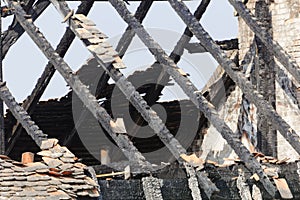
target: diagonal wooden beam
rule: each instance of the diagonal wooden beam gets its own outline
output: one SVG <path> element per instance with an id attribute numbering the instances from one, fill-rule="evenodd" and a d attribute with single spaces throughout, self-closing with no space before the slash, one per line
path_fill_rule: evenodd
<path id="1" fill-rule="evenodd" d="M 115 8 L 119 14 L 135 31 L 144 44 L 148 47 L 150 51 L 160 63 L 164 66 L 166 70 L 180 86 L 186 94 L 190 97 L 193 102 L 201 112 L 203 112 L 213 126 L 220 132 L 223 137 L 234 150 L 241 159 L 245 162 L 245 166 L 254 173 L 257 173 L 260 178 L 260 180 L 266 190 L 271 196 L 275 196 L 276 189 L 267 177 L 263 170 L 261 165 L 258 162 L 248 150 L 241 142 L 238 138 L 233 138 L 234 133 L 220 117 L 215 109 L 213 105 L 208 102 L 187 77 L 181 75 L 179 69 L 173 61 L 167 55 L 159 45 L 152 38 L 135 18 L 133 18 L 131 14 L 126 7 L 123 1 L 117 0 L 110 0 L 110 2 Z M 198 37 L 199 33 L 193 29 L 191 29 L 190 23 L 197 24 L 197 26 L 200 26 L 199 22 L 194 17 L 183 3 L 174 0 L 170 1 L 172 7 L 179 13 L 182 14 L 181 18 L 184 18 L 185 22 L 189 27 L 193 34 Z M 209 48 L 219 49 L 219 46 L 214 43 L 213 42 L 214 46 Z M 205 40 L 200 42 L 207 47 Z M 225 56 L 225 53 L 222 52 L 221 57 Z"/>
<path id="2" fill-rule="evenodd" d="M 266 46 L 268 51 L 275 56 L 280 63 L 284 66 L 297 81 L 299 84 L 300 82 L 300 68 L 296 61 L 278 44 L 278 42 L 273 40 L 272 37 L 269 32 L 262 28 L 259 24 L 256 19 L 246 6 L 244 4 L 241 0 L 228 0 L 245 22 L 255 34 Z"/>
<path id="3" fill-rule="evenodd" d="M 278 114 L 272 106 L 265 100 L 264 100 L 262 95 L 257 92 L 252 84 L 244 76 L 241 72 L 232 70 L 236 68 L 236 66 L 226 55 L 212 39 L 209 35 L 197 21 L 193 17 L 190 13 L 185 5 L 175 0 L 169 0 L 172 6 L 184 21 L 185 23 L 189 25 L 190 29 L 200 41 L 207 49 L 219 63 L 236 84 L 240 87 L 243 92 L 247 97 L 258 109 L 260 113 L 261 113 L 273 123 L 272 125 L 274 126 L 299 154 L 300 154 L 300 138 L 297 134 L 284 119 L 280 116 Z"/>
<path id="4" fill-rule="evenodd" d="M 169 83 L 169 79 L 170 75 L 162 68 L 162 70 L 157 80 L 157 84 L 151 88 L 147 94 L 145 95 L 145 99 L 147 99 L 150 105 L 158 100 L 159 96 L 164 88 L 165 84 Z M 182 35 L 178 41 L 175 47 L 172 52 L 171 51 L 170 58 L 175 62 L 173 63 L 178 63 L 180 60 L 186 46 L 190 41 L 193 36 L 192 32 L 186 27 L 183 34 Z M 200 4 L 197 8 L 194 14 L 195 18 L 199 21 L 202 17 L 210 3 L 210 0 L 202 0 Z"/>
<path id="5" fill-rule="evenodd" d="M 5 128 L 4 125 L 4 107 L 3 102 L 4 101 L 0 100 L 0 154 L 4 155 L 6 146 Z M 0 82 L 3 82 L 3 67 L 2 50 L 1 52 L 2 46 L 2 14 L 0 14 Z M 0 2 L 0 9 L 2 5 L 2 2 Z"/>
<path id="6" fill-rule="evenodd" d="M 7 30 L 3 32 L 2 47 L 2 58 L 4 58 L 12 45 L 19 39 L 24 32 L 24 30 L 20 24 L 14 19 L 14 20 Z M 43 12 L 50 4 L 51 3 L 47 0 L 38 0 L 34 6 L 33 7 L 29 6 L 35 1 L 27 1 L 24 6 L 25 12 L 26 12 L 30 15 L 31 15 L 33 21 L 35 21 Z"/>
<path id="7" fill-rule="evenodd" d="M 48 62 L 42 74 L 30 95 L 26 99 L 23 103 L 22 106 L 29 114 L 30 115 L 32 114 L 34 110 L 36 105 L 43 94 L 49 83 L 56 70 L 55 69 L 53 65 L 49 62 Z M 67 29 L 58 45 L 56 49 L 56 52 L 60 55 L 58 56 L 64 57 L 66 53 L 71 45 L 75 37 L 74 33 L 68 28 Z M 6 154 L 8 155 L 10 153 L 19 137 L 22 131 L 22 127 L 20 123 L 18 123 L 14 126 L 13 130 L 12 135 L 8 142 L 6 150 Z M 80 4 L 76 13 L 87 14 L 89 12 L 93 5 L 94 1 L 84 1 L 84 2 Z"/>
<path id="8" fill-rule="evenodd" d="M 184 165 L 190 177 L 191 185 L 192 194 L 200 194 L 195 170 L 185 162 L 182 160 L 181 155 L 186 154 L 186 150 L 170 132 L 163 123 L 155 111 L 151 109 L 140 95 L 135 89 L 134 87 L 117 68 L 123 67 L 122 64 L 117 62 L 121 60 L 111 46 L 105 40 L 101 35 L 104 34 L 97 30 L 94 23 L 84 16 L 75 16 L 69 19 L 69 25 L 71 29 L 82 41 L 103 68 L 116 83 L 116 84 L 122 92 L 131 103 L 135 107 L 166 146 L 178 161 Z M 64 1 L 50 0 L 63 17 L 67 16 L 70 10 Z M 109 53 L 103 55 L 103 51 L 108 51 Z M 98 35 L 99 40 L 98 40 L 94 37 Z M 206 185 L 211 183 L 205 182 Z M 93 36 L 92 32 L 96 33 Z M 195 197 L 196 200 L 199 197 Z M 132 16 L 135 20 L 137 19 Z"/>
<path id="9" fill-rule="evenodd" d="M 159 65 L 160 64 L 156 62 L 151 66 L 154 67 L 161 68 L 161 71 L 157 77 L 156 84 L 150 87 L 143 99 L 147 100 L 148 105 L 152 106 L 159 98 L 162 92 L 165 87 L 170 81 L 170 75 L 165 71 L 163 67 Z M 193 35 L 188 28 L 189 27 L 186 27 L 183 34 L 181 36 L 172 52 L 171 51 L 170 58 L 177 64 L 180 60 L 184 50 L 186 46 L 190 41 L 193 36 Z M 200 4 L 197 8 L 194 14 L 197 20 L 200 20 L 205 12 L 210 2 L 210 0 L 202 0 Z M 139 126 L 135 126 L 131 131 L 131 135 L 135 135 L 139 128 Z M 136 124 L 142 124 L 144 120 L 141 116 L 137 119 Z"/>
<path id="10" fill-rule="evenodd" d="M 143 169 L 151 170 L 152 168 L 151 164 L 146 161 L 143 155 L 139 152 L 126 135 L 116 133 L 112 127 L 113 121 L 105 109 L 100 106 L 97 102 L 96 98 L 92 95 L 88 89 L 79 79 L 67 64 L 55 51 L 49 42 L 45 38 L 39 30 L 32 22 L 32 20 L 25 18 L 26 14 L 18 2 L 8 1 L 8 4 L 14 9 L 14 13 L 18 21 L 24 29 L 40 49 L 53 65 L 56 69 L 62 76 L 85 105 L 108 133 L 120 148 L 124 154 L 132 163 L 136 163 L 140 165 Z"/>
<path id="11" fill-rule="evenodd" d="M 23 109 L 23 107 L 18 104 L 6 86 L 4 82 L 0 82 L 0 97 L 5 103 L 12 113 L 17 120 L 19 122 L 20 122 L 29 135 L 35 142 L 40 147 L 43 140 L 47 139 L 47 135 L 43 133 L 35 123 L 30 117 L 27 112 Z"/>
<path id="12" fill-rule="evenodd" d="M 130 28 L 132 27 L 128 26 L 125 31 L 123 35 L 121 37 L 116 48 L 116 51 L 120 54 L 118 55 L 122 58 L 127 50 L 135 34 L 135 32 Z M 142 23 L 147 14 L 150 9 L 153 2 L 153 0 L 145 0 L 141 2 L 134 15 L 135 18 L 141 23 Z"/>
<path id="13" fill-rule="evenodd" d="M 117 46 L 116 50 L 119 54 L 119 55 L 121 59 L 127 50 L 134 36 L 134 31 L 130 30 L 130 26 L 128 26 L 126 30 L 120 39 Z M 134 16 L 141 22 L 142 22 L 149 10 L 153 2 L 152 0 L 144 0 L 146 1 L 142 1 L 136 11 Z M 84 112 L 80 114 L 79 119 L 76 124 L 74 128 L 64 142 L 65 146 L 66 145 L 70 142 L 77 131 L 76 128 L 82 121 L 80 119 L 84 119 L 87 114 L 86 111 L 82 111 Z M 107 83 L 110 77 L 105 71 L 101 76 L 100 81 L 102 82 L 99 82 L 95 93 L 97 98 L 97 94 L 99 94 Z"/>

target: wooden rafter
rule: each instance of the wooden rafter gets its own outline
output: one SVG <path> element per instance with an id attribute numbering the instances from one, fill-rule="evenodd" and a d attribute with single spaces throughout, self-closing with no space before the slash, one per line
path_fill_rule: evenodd
<path id="1" fill-rule="evenodd" d="M 220 132 L 223 137 L 245 163 L 248 169 L 255 173 L 257 173 L 260 178 L 260 180 L 267 192 L 272 196 L 274 196 L 276 190 L 274 186 L 267 177 L 259 163 L 254 158 L 243 144 L 237 138 L 233 138 L 232 135 L 234 135 L 232 131 L 220 117 L 212 104 L 208 102 L 187 77 L 182 76 L 177 66 L 167 55 L 159 45 L 152 38 L 135 18 L 134 19 L 126 7 L 123 1 L 117 0 L 110 0 L 110 2 L 115 8 L 119 14 L 135 31 L 144 44 L 148 47 L 150 51 L 155 57 L 166 69 L 166 70 L 180 86 L 183 90 L 190 98 L 200 111 L 204 113 L 204 114 L 215 128 Z M 199 29 L 202 31 L 201 26 L 199 23 L 189 11 L 187 7 L 181 2 L 168 0 L 172 6 L 180 15 L 185 22 L 196 37 L 199 37 L 199 31 L 194 31 L 191 27 L 191 22 Z M 216 49 L 221 51 L 218 45 L 217 45 L 212 41 L 213 46 L 208 47 Z M 204 41 L 200 41 L 206 46 L 207 44 L 207 39 Z M 222 51 L 222 57 L 225 55 Z M 235 64 L 227 66 L 233 66 Z"/>
<path id="2" fill-rule="evenodd" d="M 30 95 L 26 98 L 22 105 L 22 106 L 29 114 L 30 115 L 32 114 L 34 110 L 36 105 L 40 99 L 48 85 L 50 81 L 56 70 L 55 69 L 53 65 L 49 62 L 46 66 L 41 76 L 38 80 L 33 90 Z M 71 45 L 75 37 L 74 33 L 69 29 L 67 29 L 58 45 L 56 49 L 56 52 L 60 55 L 58 56 L 64 57 L 67 51 Z M 6 154 L 8 155 L 10 153 L 14 146 L 20 135 L 22 130 L 22 126 L 18 123 L 17 123 L 12 133 L 12 135 L 9 141 L 6 150 Z M 84 2 L 80 4 L 76 13 L 87 14 L 90 10 L 92 8 L 93 2 L 94 1 L 84 1 Z"/>
<path id="3" fill-rule="evenodd" d="M 116 50 L 119 54 L 120 58 L 124 57 L 123 56 L 127 50 L 133 38 L 135 33 L 130 28 L 128 26 L 126 30 L 120 39 L 117 46 Z M 153 2 L 152 0 L 144 0 L 146 1 L 142 1 L 136 11 L 134 16 L 141 22 L 142 22 L 149 10 Z M 97 98 L 97 94 L 100 94 L 102 90 L 107 83 L 110 77 L 106 72 L 103 72 L 99 82 L 95 93 Z M 69 143 L 77 131 L 76 128 L 76 124 L 75 126 L 68 138 L 64 141 L 65 145 Z M 86 111 L 82 111 L 84 112 L 80 114 L 79 119 L 83 119 L 87 115 Z M 80 124 L 82 120 L 78 120 L 77 125 L 79 125 Z"/>
<path id="4" fill-rule="evenodd" d="M 180 154 L 186 154 L 186 150 L 178 141 L 169 131 L 158 116 L 156 112 L 149 107 L 145 101 L 135 89 L 134 87 L 117 68 L 119 67 L 121 63 L 116 63 L 118 55 L 113 49 L 107 42 L 100 39 L 99 42 L 94 42 L 92 46 L 88 40 L 90 36 L 92 40 L 92 37 L 87 32 L 88 29 L 93 30 L 99 35 L 104 35 L 100 31 L 96 31 L 96 29 L 93 22 L 86 18 L 81 21 L 79 20 L 75 20 L 76 16 L 69 19 L 69 25 L 71 29 L 75 34 L 77 36 L 82 39 L 83 42 L 96 59 L 97 61 L 116 83 L 116 84 L 126 97 L 132 104 L 140 113 L 148 123 L 149 125 L 159 137 L 166 146 L 178 161 L 184 164 L 187 171 L 190 177 L 189 180 L 193 183 L 189 184 L 194 186 L 198 185 L 198 182 L 196 177 L 196 173 L 194 169 L 181 159 Z M 51 1 L 63 17 L 67 16 L 70 10 L 65 2 L 61 1 L 51 0 Z M 197 187 L 190 187 L 194 194 L 200 193 L 199 188 Z M 105 48 L 110 52 L 105 55 L 105 57 L 101 54 Z M 211 184 L 211 182 L 207 182 L 208 179 L 204 179 L 206 185 Z M 88 27 L 88 24 L 93 27 Z M 86 24 L 82 21 L 88 22 Z M 82 28 L 86 26 L 87 29 Z"/>
<path id="5" fill-rule="evenodd" d="M 41 146 L 43 140 L 47 139 L 47 135 L 43 133 L 30 117 L 27 112 L 23 109 L 23 107 L 18 104 L 6 86 L 4 82 L 0 82 L 0 97 L 5 103 L 12 113 L 17 120 L 21 124 L 33 140 L 39 146 Z"/>
<path id="6" fill-rule="evenodd" d="M 104 108 L 103 108 L 98 104 L 96 99 L 74 73 L 64 60 L 57 54 L 49 42 L 45 38 L 38 28 L 33 24 L 31 20 L 24 17 L 26 14 L 22 8 L 17 2 L 9 1 L 8 4 L 14 9 L 14 13 L 18 21 L 24 29 L 49 60 L 66 81 L 71 87 L 81 100 L 91 112 L 96 119 L 101 123 L 103 127 L 111 136 L 127 158 L 133 163 L 136 163 L 145 169 L 151 170 L 152 168 L 151 164 L 146 161 L 143 155 L 139 152 L 126 135 L 116 133 L 111 125 L 112 120 L 111 118 Z"/>
<path id="7" fill-rule="evenodd" d="M 276 128 L 298 153 L 300 153 L 300 138 L 297 134 L 291 127 L 275 110 L 268 102 L 263 99 L 262 95 L 258 93 L 253 86 L 252 83 L 247 80 L 241 72 L 232 70 L 237 68 L 235 64 L 226 56 L 225 52 L 221 50 L 219 46 L 215 43 L 209 35 L 197 21 L 193 17 L 184 4 L 179 2 L 175 0 L 169 1 L 173 7 L 180 16 L 190 28 L 195 35 L 206 48 L 219 63 L 223 67 L 226 72 L 232 79 L 236 83 L 251 102 L 258 108 L 260 113 L 264 114 L 265 117 L 269 118 L 272 123 L 273 127 Z"/>
<path id="8" fill-rule="evenodd" d="M 131 43 L 135 33 L 131 28 L 132 27 L 128 26 L 125 31 L 123 35 L 121 37 L 116 48 L 116 51 L 120 54 L 118 55 L 122 58 Z M 141 2 L 134 15 L 135 18 L 141 23 L 142 23 L 147 14 L 150 9 L 153 2 L 152 0 L 145 0 Z"/>
<path id="9" fill-rule="evenodd" d="M 163 68 L 160 64 L 156 62 L 150 67 L 155 67 L 160 68 L 161 72 L 160 73 L 157 77 L 156 84 L 150 87 L 150 88 L 144 97 L 144 98 L 150 106 L 154 104 L 159 98 L 164 88 L 170 81 L 170 76 Z M 179 62 L 183 53 L 184 49 L 191 39 L 193 35 L 188 28 L 187 26 L 183 33 L 172 52 L 171 51 L 170 57 L 175 63 Z M 200 20 L 205 12 L 210 2 L 210 0 L 202 0 L 195 12 L 194 15 L 197 19 L 198 20 Z M 132 135 L 135 135 L 139 128 L 138 125 L 131 130 Z M 142 116 L 137 119 L 137 124 L 142 124 L 144 120 L 143 120 Z M 130 31 L 134 32 L 133 30 Z"/>
<path id="10" fill-rule="evenodd" d="M 7 30 L 3 32 L 2 45 L 2 58 L 4 58 L 12 45 L 19 39 L 24 32 L 24 30 L 20 24 L 15 20 L 14 20 Z M 24 11 L 26 12 L 30 15 L 31 15 L 32 20 L 35 21 L 44 11 L 50 4 L 51 3 L 47 0 L 38 0 L 35 4 L 35 5 L 31 7 L 30 4 L 34 1 L 25 1 L 27 2 L 24 6 L 26 10 Z"/>

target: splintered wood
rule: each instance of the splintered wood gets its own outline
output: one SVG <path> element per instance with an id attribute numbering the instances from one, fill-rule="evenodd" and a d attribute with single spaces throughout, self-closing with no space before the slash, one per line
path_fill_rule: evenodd
<path id="1" fill-rule="evenodd" d="M 114 131 L 114 132 L 119 133 L 127 133 L 123 118 L 117 118 L 115 122 L 111 120 L 110 123 L 111 126 Z"/>
<path id="2" fill-rule="evenodd" d="M 293 194 L 292 194 L 288 185 L 285 179 L 284 178 L 281 178 L 277 179 L 273 179 L 280 194 L 283 199 L 293 199 Z"/>
<path id="3" fill-rule="evenodd" d="M 190 155 L 182 154 L 180 156 L 182 159 L 191 165 L 195 167 L 198 167 L 203 168 L 203 164 L 206 162 L 204 160 L 198 157 L 197 157 L 194 153 Z"/>

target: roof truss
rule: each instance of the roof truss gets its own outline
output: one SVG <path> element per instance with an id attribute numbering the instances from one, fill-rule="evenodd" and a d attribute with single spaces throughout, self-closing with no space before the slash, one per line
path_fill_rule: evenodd
<path id="1" fill-rule="evenodd" d="M 76 13 L 83 13 L 84 21 L 70 15 L 71 11 L 64 1 L 50 0 L 56 8 L 69 24 L 70 29 L 66 31 L 56 52 L 33 23 L 48 6 L 49 2 L 45 0 L 39 0 L 32 7 L 33 1 L 28 1 L 25 10 L 16 2 L 8 1 L 9 5 L 13 8 L 16 19 L 10 29 L 3 34 L 3 58 L 11 46 L 15 43 L 25 30 L 49 60 L 44 72 L 31 95 L 25 102 L 22 107 L 17 104 L 5 85 L 1 82 L 0 97 L 7 105 L 19 122 L 39 146 L 45 136 L 29 117 L 25 110 L 31 112 L 46 88 L 55 70 L 59 72 L 77 95 L 94 116 L 102 125 L 115 141 L 130 161 L 139 163 L 142 167 L 151 171 L 152 167 L 132 143 L 126 135 L 116 133 L 111 125 L 112 120 L 104 108 L 99 105 L 95 98 L 62 58 L 68 49 L 75 35 L 80 38 L 106 72 L 106 81 L 110 76 L 116 83 L 119 88 L 140 113 L 173 154 L 186 168 L 189 178 L 190 187 L 194 199 L 198 199 L 200 192 L 198 184 L 202 187 L 209 198 L 217 189 L 209 179 L 201 172 L 197 172 L 187 163 L 181 159 L 180 155 L 187 152 L 171 134 L 162 121 L 119 70 L 124 67 L 121 58 L 128 48 L 135 33 L 141 39 L 163 68 L 160 77 L 167 77 L 156 80 L 158 83 L 168 80 L 170 76 L 174 79 L 197 107 L 207 118 L 221 134 L 244 162 L 246 167 L 254 173 L 257 173 L 264 188 L 271 196 L 275 195 L 276 189 L 264 173 L 261 166 L 239 140 L 235 138 L 233 132 L 220 117 L 213 105 L 204 97 L 176 64 L 180 59 L 183 51 L 194 34 L 204 48 L 217 60 L 234 82 L 238 85 L 249 100 L 256 105 L 260 112 L 270 119 L 273 125 L 286 139 L 299 154 L 300 152 L 300 138 L 296 133 L 277 113 L 274 109 L 254 88 L 251 82 L 247 80 L 243 74 L 232 69 L 237 68 L 236 64 L 230 59 L 226 55 L 219 45 L 214 41 L 198 22 L 210 1 L 203 0 L 193 16 L 184 3 L 177 0 L 168 0 L 172 7 L 187 25 L 184 33 L 169 57 L 146 31 L 141 24 L 152 4 L 150 0 L 142 1 L 134 17 L 128 10 L 122 0 L 108 0 L 120 15 L 129 25 L 119 42 L 116 52 L 105 40 L 105 35 L 94 27 L 93 22 L 85 17 L 92 6 L 92 2 L 83 2 Z M 239 14 L 279 61 L 294 77 L 300 84 L 300 70 L 298 65 L 268 33 L 262 30 L 250 12 L 240 0 L 229 0 Z M 12 143 L 17 139 L 20 128 L 19 124 L 16 129 Z M 157 95 L 162 89 L 154 88 L 155 100 L 159 97 Z M 89 32 L 89 28 L 97 32 L 93 37 Z M 31 14 L 31 20 L 25 18 L 26 12 Z"/>

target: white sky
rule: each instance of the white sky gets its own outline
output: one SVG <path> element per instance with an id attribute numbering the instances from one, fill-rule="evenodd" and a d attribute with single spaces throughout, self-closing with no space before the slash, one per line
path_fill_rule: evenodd
<path id="1" fill-rule="evenodd" d="M 25 33 L 10 50 L 3 63 L 3 68 L 4 78 L 10 90 L 19 102 L 23 101 L 31 92 L 39 77 L 46 66 L 47 60 L 32 41 L 26 33 Z M 185 28 L 186 27 L 167 2 L 154 2 L 143 24 L 147 29 L 166 51 L 170 52 Z M 237 20 L 233 15 L 233 10 L 227 1 L 212 0 L 210 5 L 201 22 L 214 39 L 219 40 L 228 39 L 237 37 Z M 115 45 L 123 32 L 127 26 L 111 5 L 106 2 L 96 2 L 88 17 L 96 23 L 98 28 L 111 38 L 110 42 Z M 207 55 L 199 54 L 189 55 L 185 52 L 183 61 L 178 64 L 187 72 L 191 74 L 192 82 L 201 89 L 216 67 L 216 62 Z M 50 5 L 42 16 L 35 23 L 41 31 L 55 48 L 64 32 L 67 25 L 61 23 L 62 19 L 53 6 Z M 153 57 L 139 41 L 136 37 L 135 44 L 131 47 L 123 59 L 128 69 L 121 71 L 127 76 L 137 69 L 142 69 L 154 62 Z M 85 61 L 90 55 L 79 39 L 75 39 L 64 60 L 70 65 L 73 70 L 77 70 Z M 56 73 L 42 98 L 44 100 L 51 98 L 58 98 L 63 96 L 67 93 L 68 89 L 64 80 Z M 176 98 L 181 98 L 182 94 L 176 89 L 168 89 L 169 97 L 176 95 Z M 198 1 L 186 2 L 192 12 L 196 9 L 200 2 Z M 139 4 L 138 2 L 131 2 L 129 8 L 131 12 L 134 12 Z M 3 31 L 10 24 L 11 18 L 5 18 L 3 26 Z M 68 5 L 73 8 L 77 8 L 78 3 L 73 2 Z"/>

